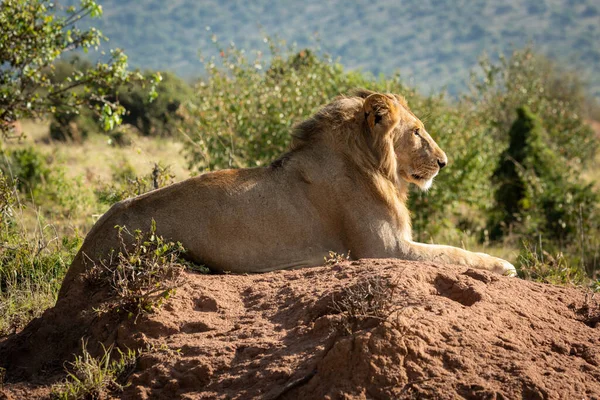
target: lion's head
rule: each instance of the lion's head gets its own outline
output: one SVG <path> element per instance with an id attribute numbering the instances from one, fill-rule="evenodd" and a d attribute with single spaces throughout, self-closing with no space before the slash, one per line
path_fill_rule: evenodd
<path id="1" fill-rule="evenodd" d="M 433 179 L 447 163 L 447 156 L 430 136 L 421 121 L 409 109 L 405 99 L 399 95 L 378 93 L 366 90 L 360 90 L 348 97 L 340 97 L 324 107 L 311 118 L 296 126 L 292 148 L 299 148 L 316 142 L 327 145 L 347 154 L 347 156 L 360 166 L 359 170 L 364 171 L 370 170 L 380 174 L 395 182 L 400 179 L 406 182 L 415 184 L 423 190 L 430 189 Z"/>
<path id="2" fill-rule="evenodd" d="M 435 176 L 447 163 L 447 156 L 427 132 L 422 122 L 410 111 L 404 98 L 397 95 L 361 91 L 358 96 L 364 98 L 363 110 L 366 123 L 372 143 L 377 147 L 378 142 L 381 149 L 379 156 L 385 158 L 386 154 L 393 152 L 393 160 L 389 160 L 396 167 L 388 166 L 394 168 L 399 178 L 407 182 L 413 183 L 423 190 L 429 189 Z"/>

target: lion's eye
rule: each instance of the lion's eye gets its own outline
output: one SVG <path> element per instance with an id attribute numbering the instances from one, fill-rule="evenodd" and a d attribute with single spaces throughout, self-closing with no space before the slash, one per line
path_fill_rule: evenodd
<path id="1" fill-rule="evenodd" d="M 420 137 L 420 132 L 419 128 L 416 128 L 414 131 L 414 133 L 415 135 Z"/>

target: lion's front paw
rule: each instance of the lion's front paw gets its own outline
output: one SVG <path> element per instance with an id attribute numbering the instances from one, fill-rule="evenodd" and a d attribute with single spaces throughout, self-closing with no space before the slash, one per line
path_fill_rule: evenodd
<path id="1" fill-rule="evenodd" d="M 491 256 L 487 254 L 483 253 L 476 253 L 480 258 L 480 262 L 479 266 L 475 266 L 475 268 L 479 268 L 494 272 L 503 275 L 512 277 L 517 276 L 517 272 L 515 267 L 507 261 L 497 257 Z"/>
<path id="2" fill-rule="evenodd" d="M 517 276 L 517 272 L 515 267 L 510 263 L 509 262 L 502 259 L 496 258 L 495 261 L 496 261 L 494 271 L 503 275 L 513 277 Z"/>

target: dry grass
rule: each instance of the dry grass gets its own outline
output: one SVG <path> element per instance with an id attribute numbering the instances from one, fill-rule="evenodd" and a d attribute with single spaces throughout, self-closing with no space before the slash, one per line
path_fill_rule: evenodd
<path id="1" fill-rule="evenodd" d="M 185 160 L 181 153 L 183 146 L 182 142 L 175 139 L 163 138 L 154 138 L 138 136 L 133 137 L 131 145 L 117 147 L 110 144 L 108 136 L 100 135 L 93 135 L 81 144 L 65 143 L 53 141 L 48 141 L 48 123 L 43 121 L 22 121 L 22 130 L 26 137 L 19 142 L 9 143 L 9 146 L 22 146 L 33 144 L 46 155 L 55 159 L 63 165 L 68 166 L 70 177 L 84 176 L 88 183 L 92 184 L 97 181 L 105 181 L 111 179 L 114 166 L 118 166 L 120 162 L 126 161 L 138 173 L 142 173 L 151 169 L 155 163 L 169 166 L 171 171 L 177 180 L 182 180 L 190 176 Z"/>
<path id="2" fill-rule="evenodd" d="M 396 285 L 387 278 L 378 276 L 372 276 L 351 286 L 345 287 L 340 293 L 333 295 L 331 309 L 335 312 L 342 315 L 342 319 L 339 327 L 344 334 L 352 334 L 365 326 L 369 326 L 373 322 L 377 324 L 384 321 L 395 311 L 394 304 L 394 297 Z"/>

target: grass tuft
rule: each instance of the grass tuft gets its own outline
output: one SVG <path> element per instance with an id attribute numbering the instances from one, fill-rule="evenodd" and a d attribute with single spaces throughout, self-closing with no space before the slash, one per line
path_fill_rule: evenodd
<path id="1" fill-rule="evenodd" d="M 119 357 L 115 360 L 110 357 L 113 352 L 113 344 L 107 348 L 103 346 L 104 354 L 98 359 L 93 357 L 87 350 L 87 343 L 82 340 L 82 354 L 76 357 L 74 361 L 68 364 L 66 380 L 52 388 L 52 398 L 56 400 L 97 399 L 105 398 L 108 393 L 120 392 L 127 386 L 126 381 L 135 368 L 141 352 L 130 350 L 123 352 L 117 348 Z"/>
<path id="2" fill-rule="evenodd" d="M 328 256 L 324 257 L 325 266 L 326 265 L 336 265 L 342 263 L 342 262 L 350 260 L 350 251 L 346 254 L 340 254 L 333 251 L 329 251 Z"/>
<path id="3" fill-rule="evenodd" d="M 519 276 L 524 279 L 540 282 L 564 285 L 566 284 L 575 286 L 592 284 L 584 269 L 576 265 L 570 264 L 562 252 L 557 252 L 552 254 L 544 250 L 541 245 L 537 246 L 524 241 L 521 252 L 518 258 L 518 263 L 517 267 Z"/>
<path id="4" fill-rule="evenodd" d="M 346 334 L 351 334 L 359 330 L 365 324 L 369 322 L 379 323 L 386 320 L 395 310 L 393 305 L 394 299 L 394 293 L 397 285 L 389 281 L 389 279 L 378 276 L 372 276 L 351 286 L 345 288 L 338 294 L 333 296 L 331 307 L 333 311 L 342 315 L 342 320 L 340 326 L 342 331 Z"/>
<path id="5" fill-rule="evenodd" d="M 157 308 L 174 293 L 176 288 L 182 284 L 181 274 L 184 269 L 184 264 L 180 260 L 180 255 L 186 251 L 180 243 L 168 242 L 162 237 L 156 234 L 156 224 L 153 219 L 148 233 L 137 230 L 132 233 L 128 231 L 126 227 L 117 226 L 120 249 L 117 254 L 113 251 L 107 260 L 97 263 L 90 269 L 88 277 L 92 282 L 108 282 L 114 295 L 118 299 L 116 308 L 125 312 L 131 317 L 138 318 L 141 314 L 153 312 Z M 131 245 L 126 244 L 133 241 Z"/>

